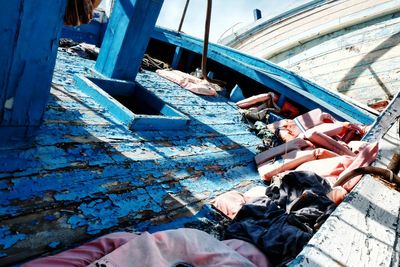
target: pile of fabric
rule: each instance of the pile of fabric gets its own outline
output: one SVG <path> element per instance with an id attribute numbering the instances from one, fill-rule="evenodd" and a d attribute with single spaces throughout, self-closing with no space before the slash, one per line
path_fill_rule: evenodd
<path id="1" fill-rule="evenodd" d="M 316 109 L 290 120 L 286 119 L 270 124 L 267 127 L 278 135 L 285 143 L 258 154 L 255 159 L 261 178 L 269 182 L 273 176 L 289 171 L 312 171 L 325 179 L 331 186 L 341 177 L 352 170 L 370 165 L 376 159 L 378 151 L 378 143 L 370 143 L 359 141 L 369 127 L 335 120 L 330 114 L 324 113 L 319 109 Z M 360 176 L 353 178 L 341 187 L 334 187 L 331 198 L 335 203 L 340 203 L 347 193 L 356 185 L 360 178 Z"/>
<path id="2" fill-rule="evenodd" d="M 243 194 L 236 191 L 226 192 L 212 201 L 212 206 L 233 220 L 226 230 L 226 238 L 233 238 L 247 241 L 255 245 L 265 254 L 273 266 L 286 263 L 294 258 L 308 242 L 319 227 L 337 206 L 327 196 L 331 189 L 330 185 L 321 177 L 311 172 L 290 172 L 282 177 L 277 177 L 269 187 L 255 187 Z"/>
<path id="3" fill-rule="evenodd" d="M 351 123 L 338 121 L 329 114 L 323 112 L 319 109 L 315 109 L 292 119 L 285 119 L 266 125 L 265 128 L 276 135 L 283 143 L 267 150 L 255 156 L 255 160 L 260 177 L 267 183 L 271 184 L 267 187 L 257 186 L 244 193 L 230 191 L 216 197 L 211 203 L 217 210 L 232 220 L 226 231 L 226 238 L 234 238 L 243 240 L 254 244 L 265 254 L 272 265 L 279 265 L 288 263 L 299 253 L 326 219 L 358 182 L 362 176 L 354 177 L 342 186 L 334 186 L 336 181 L 353 170 L 370 165 L 376 158 L 378 153 L 378 144 L 359 141 L 366 133 L 368 127 Z M 256 96 L 237 103 L 239 107 L 249 107 L 262 98 L 263 102 L 274 99 L 274 95 L 265 94 L 261 97 Z"/>

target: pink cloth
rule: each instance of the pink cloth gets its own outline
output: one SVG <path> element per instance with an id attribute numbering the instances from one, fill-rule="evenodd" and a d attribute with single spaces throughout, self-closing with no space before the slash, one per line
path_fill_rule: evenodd
<path id="1" fill-rule="evenodd" d="M 177 70 L 157 70 L 156 73 L 162 77 L 167 79 L 194 93 L 197 94 L 204 95 L 213 96 L 217 94 L 216 90 L 220 90 L 219 86 L 215 84 L 210 83 L 207 81 Z"/>
<path id="2" fill-rule="evenodd" d="M 325 148 L 334 152 L 340 155 L 346 155 L 355 156 L 355 154 L 344 144 L 337 141 L 330 137 L 325 134 L 317 132 L 313 132 L 309 134 L 306 133 L 306 138 L 310 141 L 316 146 Z"/>
<path id="3" fill-rule="evenodd" d="M 237 106 L 244 109 L 249 108 L 257 104 L 262 103 L 272 98 L 274 102 L 277 102 L 278 101 L 278 97 L 274 94 L 270 92 L 268 93 L 266 93 L 253 96 L 250 97 L 242 100 L 236 103 Z"/>
<path id="4" fill-rule="evenodd" d="M 247 266 L 252 267 L 256 266 L 265 267 L 270 266 L 267 258 L 253 245 L 241 240 L 230 240 L 220 241 L 204 232 L 194 229 L 183 229 L 164 231 L 152 234 L 146 232 L 140 235 L 129 233 L 115 233 L 104 236 L 90 242 L 79 247 L 65 251 L 56 255 L 34 260 L 23 265 L 25 267 L 44 267 L 48 266 L 56 267 L 79 266 L 102 266 L 103 263 L 108 267 L 119 266 L 150 266 L 162 267 L 166 266 L 170 267 L 177 263 L 182 262 L 188 263 L 198 267 L 205 266 Z"/>
<path id="5" fill-rule="evenodd" d="M 297 167 L 295 171 L 311 171 L 325 178 L 332 184 L 336 181 L 338 176 L 347 168 L 351 165 L 354 160 L 354 157 L 348 156 L 336 156 L 336 157 L 314 160 L 306 162 Z"/>
<path id="6" fill-rule="evenodd" d="M 295 169 L 301 171 L 312 171 L 319 175 L 323 177 L 333 185 L 338 179 L 352 170 L 361 167 L 369 166 L 376 159 L 378 152 L 378 143 L 376 142 L 363 146 L 359 146 L 360 149 L 357 155 L 353 156 L 340 156 L 329 158 L 310 161 L 302 164 Z M 361 178 L 361 176 L 357 176 L 348 181 L 343 187 L 349 193 L 352 189 L 358 182 Z"/>
<path id="7" fill-rule="evenodd" d="M 312 134 L 313 132 L 317 132 L 325 134 L 328 136 L 332 137 L 333 136 L 342 136 L 346 128 L 344 123 L 340 122 L 334 122 L 332 123 L 323 123 L 314 127 L 311 128 L 306 131 L 306 136 Z M 298 137 L 304 138 L 304 134 L 303 133 Z"/>
<path id="8" fill-rule="evenodd" d="M 324 123 L 333 123 L 337 121 L 328 113 L 324 113 L 319 109 L 315 109 L 297 117 L 293 120 L 283 120 L 267 125 L 268 129 L 278 134 L 282 140 L 286 142 L 298 137 L 302 130 L 308 131 L 307 130 Z M 300 124 L 303 129 L 300 129 L 296 124 L 296 122 Z"/>
<path id="9" fill-rule="evenodd" d="M 257 247 L 250 243 L 246 242 L 242 240 L 234 239 L 229 239 L 231 240 L 227 240 L 221 241 L 225 244 L 230 247 L 241 255 L 249 260 L 253 263 L 258 267 L 265 267 L 270 266 L 270 264 L 268 260 L 265 256 Z"/>
<path id="10" fill-rule="evenodd" d="M 210 203 L 218 210 L 222 213 L 226 215 L 228 218 L 233 219 L 241 208 L 248 200 L 243 194 L 236 191 L 229 191 L 218 196 L 213 200 Z"/>
<path id="11" fill-rule="evenodd" d="M 252 188 L 243 194 L 234 190 L 226 192 L 218 196 L 210 202 L 214 207 L 216 209 L 231 219 L 233 219 L 244 204 L 249 201 L 257 197 L 264 196 L 266 191 L 266 187 L 261 186 L 257 186 Z"/>
<path id="12" fill-rule="evenodd" d="M 239 253 L 241 245 L 233 241 L 237 251 L 206 233 L 195 229 L 183 229 L 164 231 L 152 234 L 146 233 L 139 235 L 119 248 L 88 266 L 95 267 L 100 266 L 104 264 L 108 267 L 135 266 L 145 266 L 168 267 L 174 266 L 179 263 L 186 263 L 197 267 L 208 266 L 246 266 L 250 267 L 261 266 L 268 266 L 268 262 L 261 252 L 253 246 L 243 243 L 244 250 L 249 258 L 244 257 Z M 254 263 L 250 259 L 259 261 Z"/>
<path id="13" fill-rule="evenodd" d="M 94 240 L 78 247 L 60 253 L 56 255 L 37 259 L 29 262 L 22 265 L 22 267 L 51 267 L 82 266 L 86 266 L 108 254 L 125 244 L 132 239 L 136 238 L 136 234 L 124 232 L 116 233 L 109 234 Z"/>

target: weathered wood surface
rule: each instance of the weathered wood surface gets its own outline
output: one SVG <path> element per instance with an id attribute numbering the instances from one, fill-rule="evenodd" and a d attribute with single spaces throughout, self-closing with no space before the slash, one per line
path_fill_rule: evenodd
<path id="1" fill-rule="evenodd" d="M 47 1 L 35 0 L 27 1 L 21 0 L 1 1 L 0 18 L 0 41 L 1 45 L 0 60 L 0 144 L 12 141 L 20 141 L 32 135 L 41 122 L 49 95 L 51 81 L 56 58 L 59 35 L 62 25 L 66 1 L 62 0 Z M 42 15 L 50 12 L 53 16 Z"/>
<path id="2" fill-rule="evenodd" d="M 263 27 L 260 26 L 250 30 L 252 34 L 243 35 L 247 38 L 241 39 L 240 34 L 235 41 L 229 43 L 228 45 L 240 50 L 265 58 L 269 58 L 277 54 L 320 36 L 331 33 L 343 28 L 371 19 L 398 11 L 400 8 L 398 0 L 340 0 L 338 1 L 332 1 L 320 6 L 292 16 L 277 21 Z"/>
<path id="3" fill-rule="evenodd" d="M 387 183 L 367 175 L 361 181 L 346 198 L 322 226 L 296 259 L 289 266 L 400 266 L 400 192 L 392 188 Z M 374 165 L 380 167 L 387 167 L 394 153 L 400 153 L 399 120 L 393 124 L 395 118 L 400 116 L 400 108 L 398 103 L 390 109 L 389 117 L 382 119 L 375 127 L 383 129 L 389 121 L 392 126 L 380 142 L 380 152 Z"/>
<path id="4" fill-rule="evenodd" d="M 271 25 L 256 24 L 253 29 L 249 29 L 247 33 L 242 33 L 230 46 L 250 54 L 268 59 L 309 79 L 326 88 L 343 94 L 364 104 L 376 102 L 380 100 L 391 99 L 398 90 L 398 75 L 400 51 L 400 1 L 396 0 L 363 1 L 359 0 L 341 0 L 339 1 L 332 1 L 294 15 L 274 21 Z"/>
<path id="5" fill-rule="evenodd" d="M 137 230 L 160 229 L 165 223 L 173 222 L 164 227 L 170 228 L 182 226 L 186 223 L 192 223 L 194 219 L 176 220 L 186 216 L 191 217 L 200 210 L 205 202 L 218 194 L 235 188 L 241 190 L 260 181 L 252 160 L 261 141 L 247 130 L 247 126 L 241 121 L 235 106 L 220 97 L 203 97 L 197 96 L 151 73 L 139 73 L 138 81 L 172 106 L 189 116 L 191 120 L 188 129 L 177 131 L 130 131 L 91 98 L 82 94 L 74 86 L 72 76 L 76 73 L 86 74 L 94 63 L 89 61 L 59 53 L 53 82 L 63 85 L 65 89 L 53 88 L 45 116 L 45 121 L 32 145 L 21 149 L 8 148 L 0 151 L 0 266 L 38 256 L 49 251 L 60 250 L 84 242 L 102 234 L 124 229 Z"/>
<path id="6" fill-rule="evenodd" d="M 400 64 L 400 12 L 392 14 L 350 27 L 316 39 L 284 52 L 270 59 L 282 66 L 292 70 L 332 90 L 340 92 L 365 104 L 374 101 L 392 98 L 399 88 L 398 71 Z"/>

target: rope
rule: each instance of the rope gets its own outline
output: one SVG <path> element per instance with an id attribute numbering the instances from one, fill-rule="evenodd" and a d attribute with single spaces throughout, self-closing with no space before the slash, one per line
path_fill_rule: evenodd
<path id="1" fill-rule="evenodd" d="M 141 66 L 142 68 L 147 70 L 154 71 L 160 69 L 170 69 L 170 66 L 166 63 L 162 61 L 151 57 L 147 54 L 145 54 L 143 58 Z"/>
<path id="2" fill-rule="evenodd" d="M 361 167 L 353 170 L 348 173 L 336 181 L 334 185 L 332 186 L 341 186 L 351 179 L 357 176 L 366 174 L 370 174 L 379 176 L 383 178 L 387 181 L 396 183 L 399 187 L 400 185 L 400 177 L 394 173 L 393 172 L 392 170 L 381 168 L 379 167 L 370 166 L 366 167 Z"/>

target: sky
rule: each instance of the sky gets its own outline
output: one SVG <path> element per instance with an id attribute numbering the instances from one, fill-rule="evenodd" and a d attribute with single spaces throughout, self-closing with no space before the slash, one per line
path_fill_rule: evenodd
<path id="1" fill-rule="evenodd" d="M 269 18 L 291 9 L 295 7 L 309 2 L 311 0 L 214 0 L 213 3 L 210 33 L 210 41 L 216 42 L 222 37 L 232 34 L 232 32 L 254 21 L 253 12 L 255 8 L 261 10 L 263 18 Z M 191 0 L 189 4 L 182 31 L 188 34 L 202 39 L 204 34 L 204 28 L 207 0 Z M 165 0 L 156 25 L 175 30 L 178 29 L 179 24 L 186 1 L 187 0 Z"/>

